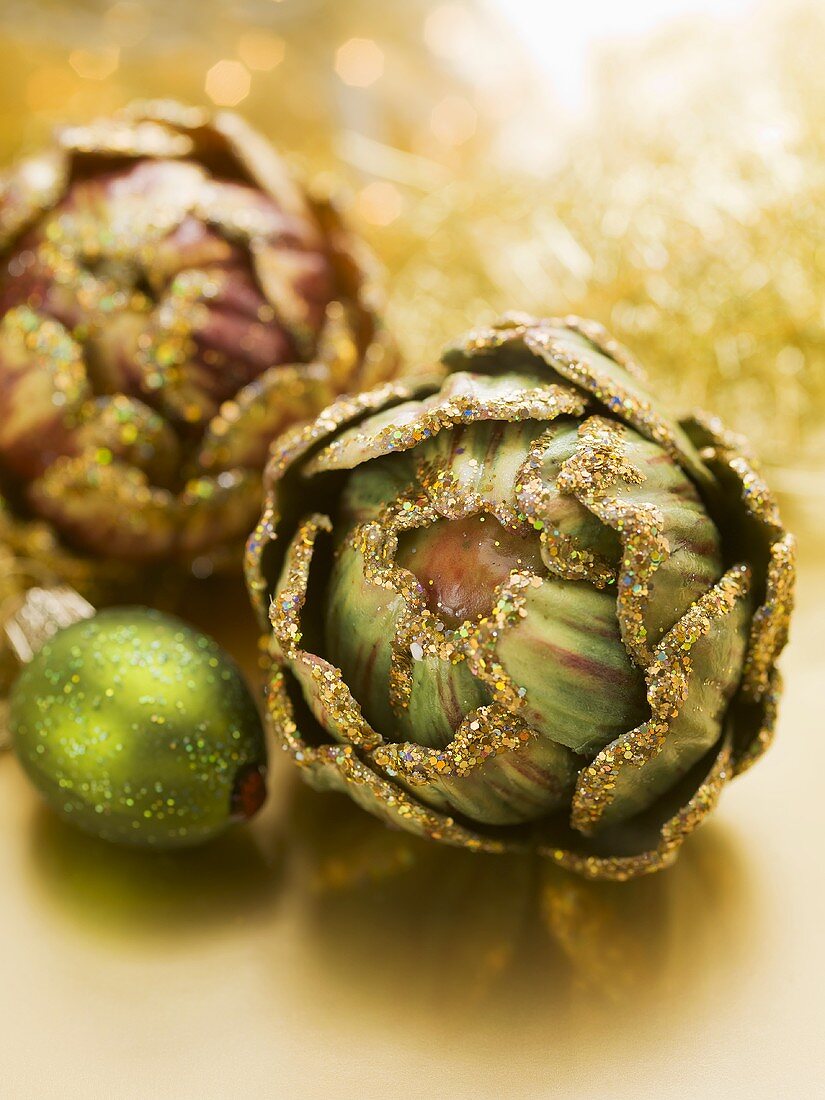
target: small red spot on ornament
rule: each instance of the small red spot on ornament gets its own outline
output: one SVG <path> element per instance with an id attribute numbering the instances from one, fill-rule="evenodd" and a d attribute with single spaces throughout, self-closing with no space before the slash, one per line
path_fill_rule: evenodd
<path id="1" fill-rule="evenodd" d="M 263 769 L 255 765 L 248 765 L 239 771 L 236 776 L 231 798 L 230 806 L 232 818 L 249 820 L 259 811 L 266 798 L 266 784 Z"/>

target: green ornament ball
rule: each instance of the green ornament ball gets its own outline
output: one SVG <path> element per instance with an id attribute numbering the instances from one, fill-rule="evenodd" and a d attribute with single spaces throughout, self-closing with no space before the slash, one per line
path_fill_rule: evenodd
<path id="1" fill-rule="evenodd" d="M 253 816 L 265 798 L 266 743 L 257 707 L 237 666 L 212 639 L 169 616 L 142 607 L 106 610 L 59 631 L 23 669 L 10 695 L 9 723 L 13 746 L 26 772 L 51 806 L 67 821 L 101 838 L 117 843 L 166 849 L 199 844 L 223 832 L 233 821 Z"/>

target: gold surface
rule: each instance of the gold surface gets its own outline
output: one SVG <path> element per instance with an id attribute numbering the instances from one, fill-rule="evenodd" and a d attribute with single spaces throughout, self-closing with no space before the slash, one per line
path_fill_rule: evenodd
<path id="1" fill-rule="evenodd" d="M 124 852 L 76 834 L 41 807 L 11 755 L 0 756 L 0 937 L 2 1094 L 17 1097 L 197 1098 L 247 1096 L 327 1097 L 418 1096 L 812 1097 L 821 1095 L 825 893 L 818 839 L 825 831 L 825 803 L 817 754 L 822 722 L 821 606 L 825 590 L 825 537 L 783 503 L 790 522 L 802 533 L 799 611 L 783 664 L 788 684 L 776 743 L 763 763 L 726 791 L 716 817 L 690 839 L 674 869 L 625 885 L 586 883 L 537 861 L 467 854 L 389 831 L 343 798 L 306 791 L 277 756 L 271 802 L 254 825 L 201 852 L 170 856 Z M 209 623 L 223 622 L 222 639 L 252 662 L 251 632 L 231 619 L 229 597 L 209 600 Z"/>

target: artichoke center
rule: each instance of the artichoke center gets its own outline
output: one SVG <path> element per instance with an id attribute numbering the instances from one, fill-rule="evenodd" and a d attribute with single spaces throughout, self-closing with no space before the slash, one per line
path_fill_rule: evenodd
<path id="1" fill-rule="evenodd" d="M 421 585 L 428 607 L 450 627 L 488 614 L 495 601 L 494 593 L 497 586 L 508 580 L 512 571 L 546 572 L 541 560 L 539 543 L 530 530 L 518 531 L 505 527 L 492 516 L 481 514 L 458 520 L 440 520 L 428 527 L 407 532 L 400 538 L 396 557 L 397 563 L 412 572 Z"/>

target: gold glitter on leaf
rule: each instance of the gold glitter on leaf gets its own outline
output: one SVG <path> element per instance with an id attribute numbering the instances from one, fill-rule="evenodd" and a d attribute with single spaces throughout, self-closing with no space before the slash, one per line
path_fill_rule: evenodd
<path id="1" fill-rule="evenodd" d="M 727 742 L 720 750 L 709 773 L 683 808 L 665 822 L 660 831 L 660 840 L 655 847 L 635 855 L 612 857 L 580 854 L 563 848 L 540 846 L 539 851 L 558 865 L 589 878 L 623 881 L 666 868 L 675 861 L 682 843 L 705 819 L 715 808 L 724 787 L 731 777 L 731 751 Z"/>
<path id="2" fill-rule="evenodd" d="M 443 749 L 435 749 L 410 743 L 384 745 L 372 752 L 371 759 L 386 772 L 397 775 L 413 786 L 444 777 L 461 778 L 493 757 L 502 753 L 517 751 L 536 737 L 536 732 L 498 703 L 475 710 L 464 719 L 450 743 Z"/>
<path id="3" fill-rule="evenodd" d="M 583 410 L 583 400 L 571 390 L 554 385 L 526 386 L 499 380 L 491 381 L 482 377 L 467 377 L 460 373 L 449 376 L 439 394 L 419 404 L 397 410 L 391 422 L 374 432 L 368 424 L 333 441 L 308 465 L 307 474 L 311 475 L 323 470 L 344 469 L 385 454 L 408 450 L 442 431 L 458 424 L 464 425 L 487 420 L 517 421 L 530 419 L 551 420 L 560 415 L 580 415 Z"/>
<path id="4" fill-rule="evenodd" d="M 697 601 L 660 642 L 646 672 L 647 696 L 653 716 L 641 726 L 622 736 L 602 750 L 591 763 L 581 770 L 573 800 L 571 821 L 572 827 L 585 834 L 593 833 L 613 798 L 619 773 L 626 768 L 641 769 L 660 753 L 669 734 L 672 721 L 677 717 L 688 693 L 693 671 L 690 653 L 696 642 L 706 635 L 715 621 L 731 612 L 736 601 L 747 595 L 750 582 L 750 572 L 747 566 L 739 565 L 730 570 L 721 581 Z"/>
<path id="5" fill-rule="evenodd" d="M 662 518 L 653 506 L 633 505 L 608 495 L 616 483 L 642 484 L 642 475 L 624 460 L 622 443 L 623 429 L 621 425 L 600 417 L 591 417 L 584 421 L 579 430 L 580 445 L 577 452 L 560 471 L 557 481 L 559 491 L 571 493 L 603 522 L 618 532 L 622 541 L 623 551 L 617 583 L 617 614 L 624 642 L 630 654 L 643 669 L 649 664 L 651 657 L 644 616 L 650 590 L 650 579 L 670 554 L 667 539 L 661 534 Z"/>
<path id="6" fill-rule="evenodd" d="M 309 571 L 316 539 L 320 532 L 332 530 L 329 518 L 315 514 L 302 523 L 288 549 L 281 576 L 270 606 L 270 620 L 272 624 L 276 658 L 289 662 L 297 679 L 307 687 L 308 700 L 317 720 L 334 736 L 346 743 L 369 748 L 381 743 L 381 738 L 363 717 L 361 709 L 344 682 L 340 670 L 302 648 L 301 612 L 305 604 Z"/>
<path id="7" fill-rule="evenodd" d="M 519 469 L 516 480 L 516 491 L 519 507 L 532 525 L 537 529 L 545 552 L 542 556 L 547 567 L 555 574 L 567 580 L 587 580 L 600 590 L 616 582 L 616 570 L 598 554 L 552 526 L 546 520 L 546 500 L 554 488 L 545 483 L 541 471 L 545 451 L 555 436 L 550 431 L 533 442 L 527 458 Z"/>
<path id="8" fill-rule="evenodd" d="M 311 784 L 321 790 L 332 789 L 346 792 L 360 804 L 389 823 L 425 837 L 477 851 L 501 853 L 515 846 L 498 839 L 482 836 L 456 823 L 453 818 L 421 805 L 401 788 L 385 779 L 360 760 L 350 745 L 309 746 L 300 738 L 286 690 L 283 671 L 275 669 L 267 688 L 267 712 L 284 748 L 303 771 Z"/>
<path id="9" fill-rule="evenodd" d="M 771 546 L 766 587 L 765 601 L 756 611 L 753 618 L 743 677 L 743 691 L 750 697 L 757 700 L 770 688 L 772 674 L 777 657 L 787 643 L 790 618 L 794 601 L 796 558 L 796 541 L 792 535 L 786 534 Z"/>
<path id="10" fill-rule="evenodd" d="M 735 760 L 735 774 L 740 775 L 750 769 L 762 756 L 772 744 L 775 736 L 779 702 L 782 690 L 782 677 L 778 669 L 773 668 L 767 689 L 763 692 L 759 701 L 762 709 L 760 724 L 755 735 Z"/>

